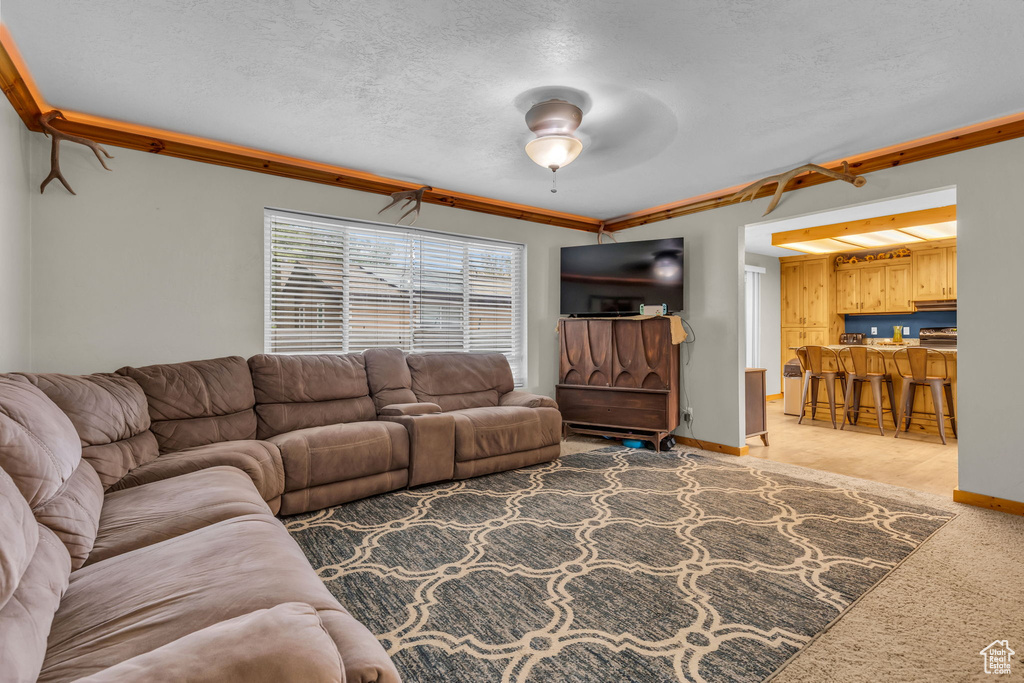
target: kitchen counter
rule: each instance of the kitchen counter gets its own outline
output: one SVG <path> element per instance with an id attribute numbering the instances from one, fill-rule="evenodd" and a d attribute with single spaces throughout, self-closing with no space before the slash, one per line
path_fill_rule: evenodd
<path id="1" fill-rule="evenodd" d="M 887 345 L 864 345 L 882 352 L 884 368 L 873 353 L 869 357 L 869 372 L 884 372 L 892 378 L 897 407 L 902 404 L 902 378 L 896 366 L 894 355 L 896 351 L 917 344 L 906 344 L 901 346 Z M 925 388 L 917 390 L 913 408 L 915 413 L 910 431 L 918 433 L 938 435 L 938 429 L 933 415 L 920 413 L 935 413 L 930 392 Z M 940 376 L 944 373 L 948 373 L 952 386 L 954 411 L 957 404 L 957 348 L 928 348 L 941 354 L 942 358 L 934 356 L 928 360 L 927 375 Z M 819 390 L 818 419 L 828 419 L 827 398 L 823 382 Z M 869 407 L 873 406 L 873 398 L 869 387 L 865 387 L 861 394 L 861 405 Z M 860 425 L 874 426 L 873 414 L 862 413 Z M 890 436 L 893 432 L 893 420 L 887 412 L 884 417 L 886 433 Z M 946 425 L 946 435 L 952 445 L 957 441 L 952 438 L 952 430 L 947 420 Z M 850 348 L 854 345 L 829 345 L 826 347 L 837 352 L 844 348 Z M 837 379 L 836 393 L 837 401 L 843 396 L 841 384 Z M 902 368 L 907 369 L 906 359 L 901 359 Z M 837 413 L 837 419 L 841 419 L 841 408 Z M 884 398 L 885 406 L 888 409 L 888 399 Z M 824 362 L 829 363 L 831 359 L 825 358 Z M 848 355 L 843 355 L 849 364 Z M 825 410 L 821 411 L 824 403 Z"/>
<path id="2" fill-rule="evenodd" d="M 849 345 L 828 345 L 825 347 L 839 352 L 842 348 L 850 348 L 856 346 L 863 346 L 880 351 L 884 354 L 890 355 L 896 351 L 905 348 L 915 347 L 920 345 L 915 344 L 893 345 L 889 344 Z M 935 348 L 927 347 L 931 350 L 955 357 L 957 353 L 957 347 L 951 347 Z M 800 347 L 790 347 L 790 350 L 794 350 Z"/>

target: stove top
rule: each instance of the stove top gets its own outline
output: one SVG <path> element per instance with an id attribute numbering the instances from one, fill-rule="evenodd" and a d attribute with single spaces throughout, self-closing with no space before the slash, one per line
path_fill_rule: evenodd
<path id="1" fill-rule="evenodd" d="M 957 327 L 936 327 L 934 328 L 921 328 L 919 335 L 921 346 L 933 348 L 949 348 L 957 346 Z"/>

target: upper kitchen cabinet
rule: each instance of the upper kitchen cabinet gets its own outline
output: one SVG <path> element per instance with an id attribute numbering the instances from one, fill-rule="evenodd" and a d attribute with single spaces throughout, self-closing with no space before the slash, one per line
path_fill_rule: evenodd
<path id="1" fill-rule="evenodd" d="M 826 258 L 785 263 L 781 265 L 782 295 L 782 326 L 828 326 L 828 290 L 830 265 Z"/>
<path id="2" fill-rule="evenodd" d="M 836 295 L 837 313 L 844 314 L 887 313 L 887 266 L 872 266 L 859 268 L 849 268 L 837 270 L 837 290 Z"/>
<path id="3" fill-rule="evenodd" d="M 915 250 L 911 258 L 913 266 L 913 300 L 917 301 L 940 300 L 952 299 L 956 298 L 956 246 Z"/>
<path id="4" fill-rule="evenodd" d="M 913 312 L 912 264 L 908 263 L 894 265 L 886 265 L 885 270 L 886 281 L 885 302 L 886 300 L 885 311 L 890 313 Z"/>

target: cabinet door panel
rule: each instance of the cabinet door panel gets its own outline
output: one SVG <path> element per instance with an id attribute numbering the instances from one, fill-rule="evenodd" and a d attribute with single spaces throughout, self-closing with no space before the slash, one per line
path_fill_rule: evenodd
<path id="1" fill-rule="evenodd" d="M 860 270 L 860 284 L 859 289 L 860 313 L 876 313 L 885 311 L 885 267 L 876 267 L 864 268 Z"/>
<path id="2" fill-rule="evenodd" d="M 842 314 L 853 314 L 858 312 L 859 290 L 860 271 L 849 269 L 847 270 L 840 270 L 836 272 L 837 286 L 837 313 Z"/>
<path id="3" fill-rule="evenodd" d="M 826 259 L 803 262 L 804 319 L 804 324 L 808 326 L 825 326 L 829 323 L 827 319 L 828 305 L 828 277 L 829 265 Z"/>
<path id="4" fill-rule="evenodd" d="M 897 265 L 886 266 L 886 312 L 913 312 L 912 297 L 912 269 L 909 263 Z"/>
<path id="5" fill-rule="evenodd" d="M 957 298 L 957 246 L 947 248 L 947 297 L 952 298 Z"/>
<path id="6" fill-rule="evenodd" d="M 945 248 L 924 250 L 914 252 L 912 257 L 913 267 L 914 300 L 937 300 L 947 298 L 947 252 Z"/>
<path id="7" fill-rule="evenodd" d="M 781 285 L 781 326 L 797 326 L 802 324 L 803 310 L 802 303 L 802 268 L 800 263 L 782 264 L 780 269 Z"/>
<path id="8" fill-rule="evenodd" d="M 827 344 L 827 328 L 808 328 L 805 333 L 803 345 L 818 345 L 823 346 Z"/>

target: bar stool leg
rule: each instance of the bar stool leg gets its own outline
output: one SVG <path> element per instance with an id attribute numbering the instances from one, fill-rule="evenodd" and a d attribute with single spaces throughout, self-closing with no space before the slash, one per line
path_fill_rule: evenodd
<path id="1" fill-rule="evenodd" d="M 904 376 L 901 383 L 901 398 L 899 411 L 898 424 L 895 433 L 895 438 L 899 437 L 902 426 L 906 423 L 906 428 L 908 431 L 911 417 L 908 413 L 908 404 L 912 413 L 912 407 L 914 388 L 912 381 L 908 378 Z"/>
<path id="2" fill-rule="evenodd" d="M 884 414 L 883 412 L 884 406 L 882 398 L 882 377 L 871 376 L 870 381 L 876 412 L 876 421 L 880 435 L 884 436 L 883 419 Z"/>
<path id="3" fill-rule="evenodd" d="M 812 421 L 816 418 L 817 399 L 819 392 L 819 378 L 815 375 L 811 380 L 811 395 L 810 399 L 811 403 L 811 411 Z"/>
<path id="4" fill-rule="evenodd" d="M 943 445 L 947 445 L 945 430 L 943 404 L 943 387 L 941 381 L 929 381 L 930 387 L 939 434 Z"/>
<path id="5" fill-rule="evenodd" d="M 855 380 L 853 375 L 848 375 L 844 388 L 844 404 L 842 425 L 840 429 L 844 430 L 850 413 L 851 407 L 850 403 L 846 398 L 851 395 L 854 390 L 853 387 Z"/>
<path id="6" fill-rule="evenodd" d="M 898 433 L 899 427 L 897 421 L 897 409 L 894 394 L 894 386 L 891 377 L 887 376 L 884 379 L 888 393 L 891 416 L 894 424 L 894 428 Z"/>
<path id="7" fill-rule="evenodd" d="M 958 438 L 957 427 L 956 423 L 954 403 L 951 384 L 946 384 L 944 387 L 948 410 L 949 415 L 954 438 Z"/>
<path id="8" fill-rule="evenodd" d="M 806 410 L 806 406 L 808 395 L 808 391 L 811 380 L 811 374 L 808 370 L 804 375 L 802 390 L 801 406 L 798 424 L 802 424 Z"/>
<path id="9" fill-rule="evenodd" d="M 861 400 L 863 389 L 863 381 L 858 381 L 854 387 L 853 401 L 854 407 L 852 423 L 853 425 L 857 425 L 859 421 Z"/>
<path id="10" fill-rule="evenodd" d="M 836 414 L 835 387 L 836 376 L 831 373 L 824 373 L 823 378 L 826 383 L 826 391 L 828 399 L 831 419 L 833 429 L 837 429 Z"/>

